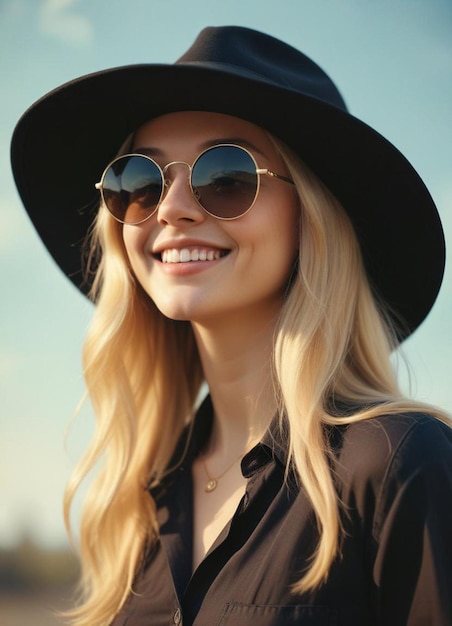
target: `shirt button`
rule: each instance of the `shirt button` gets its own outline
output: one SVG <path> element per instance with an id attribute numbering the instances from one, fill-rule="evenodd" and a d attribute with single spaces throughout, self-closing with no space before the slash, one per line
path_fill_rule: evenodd
<path id="1" fill-rule="evenodd" d="M 179 608 L 174 612 L 173 617 L 173 623 L 177 626 L 179 626 L 182 622 L 182 618 L 180 609 Z"/>

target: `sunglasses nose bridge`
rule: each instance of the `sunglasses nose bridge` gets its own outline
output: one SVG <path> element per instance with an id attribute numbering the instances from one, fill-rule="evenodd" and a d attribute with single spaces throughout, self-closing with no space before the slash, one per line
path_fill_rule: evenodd
<path id="1" fill-rule="evenodd" d="M 163 179 L 163 187 L 161 199 L 159 204 L 160 210 L 168 211 L 167 209 L 163 209 L 164 198 L 167 194 L 170 188 L 176 180 L 176 176 L 168 177 L 167 174 L 171 167 L 178 165 L 185 166 L 188 170 L 188 175 L 186 181 L 191 194 L 196 200 L 201 209 L 205 208 L 199 203 L 200 195 L 197 189 L 193 188 L 191 176 L 192 176 L 193 166 L 184 161 L 172 161 L 161 167 L 161 171 Z M 184 182 L 183 179 L 180 181 L 183 186 Z"/>
<path id="2" fill-rule="evenodd" d="M 166 176 L 168 169 L 175 165 L 183 165 L 187 167 L 188 171 L 188 176 L 187 181 L 192 192 L 196 200 L 199 202 L 200 195 L 197 189 L 193 187 L 192 182 L 192 176 L 193 166 L 186 162 L 182 161 L 172 161 L 167 164 L 162 168 L 163 180 L 164 189 L 168 190 L 173 182 L 174 181 Z"/>
<path id="3" fill-rule="evenodd" d="M 172 183 L 172 179 L 167 178 L 167 173 L 170 167 L 174 166 L 175 165 L 183 165 L 187 167 L 188 171 L 188 181 L 190 181 L 192 169 L 192 167 L 189 163 L 182 161 L 173 161 L 163 166 L 162 171 L 164 178 L 164 185 L 167 189 Z"/>

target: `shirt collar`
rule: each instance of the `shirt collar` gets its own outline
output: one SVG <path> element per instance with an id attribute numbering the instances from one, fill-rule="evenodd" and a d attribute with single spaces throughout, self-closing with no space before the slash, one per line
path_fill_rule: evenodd
<path id="1" fill-rule="evenodd" d="M 192 465 L 193 461 L 207 443 L 213 426 L 213 407 L 210 395 L 207 395 L 196 412 L 193 423 L 185 428 L 179 440 L 169 466 L 171 469 L 162 482 L 168 487 L 172 480 L 179 472 Z M 275 416 L 260 442 L 243 457 L 241 465 L 242 473 L 245 478 L 249 478 L 273 461 L 285 470 L 288 455 L 287 446 L 289 428 L 287 419 Z M 160 491 L 158 487 L 152 490 L 155 496 Z"/>
<path id="2" fill-rule="evenodd" d="M 288 454 L 287 448 L 288 434 L 288 426 L 286 418 L 281 419 L 275 416 L 260 442 L 248 453 L 242 458 L 242 473 L 245 478 L 249 478 L 262 469 L 270 462 L 274 461 L 285 471 Z"/>

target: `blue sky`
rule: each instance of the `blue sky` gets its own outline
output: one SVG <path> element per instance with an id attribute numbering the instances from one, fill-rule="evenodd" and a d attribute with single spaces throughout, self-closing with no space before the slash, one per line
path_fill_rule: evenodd
<path id="1" fill-rule="evenodd" d="M 73 422 L 72 415 L 84 392 L 79 355 L 92 308 L 55 266 L 28 221 L 14 187 L 9 164 L 9 141 L 16 121 L 31 103 L 49 90 L 77 76 L 108 67 L 141 62 L 172 62 L 185 51 L 203 26 L 229 24 L 248 26 L 276 35 L 311 56 L 335 79 L 351 111 L 382 133 L 408 157 L 427 184 L 440 211 L 448 244 L 452 250 L 452 2 L 448 0 L 237 0 L 96 0 L 0 0 L 0 164 L 1 168 L 0 203 L 0 275 L 2 299 L 0 333 L 0 380 L 2 401 L 0 411 L 0 545 L 12 545 L 25 532 L 49 546 L 65 542 L 60 508 L 64 485 L 91 432 L 92 414 L 87 403 Z M 443 288 L 430 316 L 403 348 L 412 366 L 412 396 L 452 410 L 452 263 L 448 261 Z M 401 364 L 401 381 L 408 391 L 407 374 Z"/>

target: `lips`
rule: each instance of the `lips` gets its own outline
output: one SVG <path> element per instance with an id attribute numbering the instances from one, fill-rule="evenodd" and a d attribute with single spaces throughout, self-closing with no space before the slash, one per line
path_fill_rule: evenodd
<path id="1" fill-rule="evenodd" d="M 160 260 L 163 264 L 176 264 L 183 263 L 211 261 L 219 259 L 229 253 L 229 250 L 204 247 L 186 247 L 184 248 L 170 248 L 162 250 L 159 254 Z"/>

